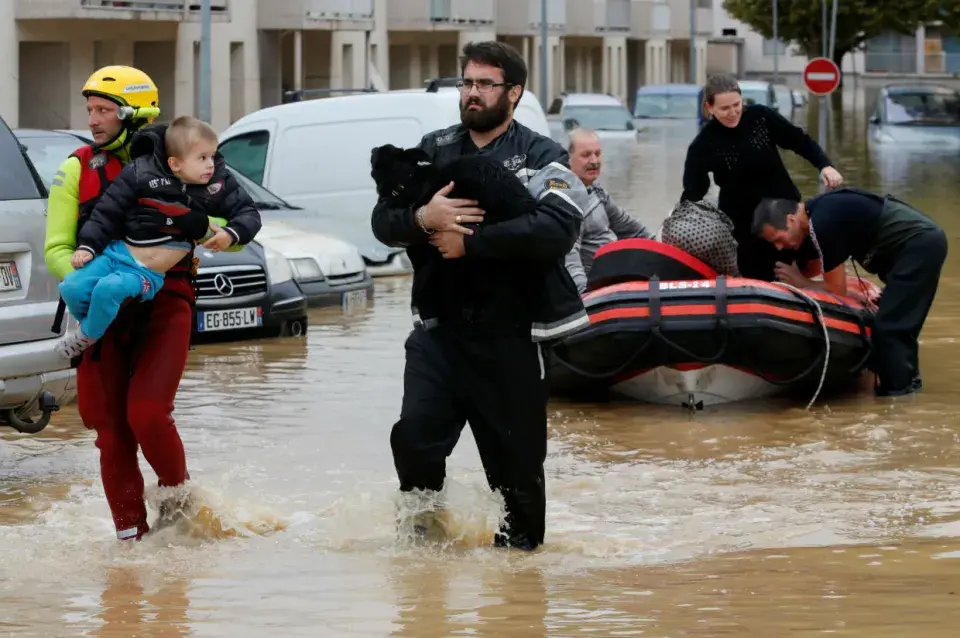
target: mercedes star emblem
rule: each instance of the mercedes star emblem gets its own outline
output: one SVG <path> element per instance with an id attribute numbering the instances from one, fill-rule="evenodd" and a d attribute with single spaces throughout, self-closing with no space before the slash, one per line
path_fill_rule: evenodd
<path id="1" fill-rule="evenodd" d="M 221 273 L 217 273 L 214 278 L 213 283 L 216 290 L 222 297 L 228 297 L 232 295 L 234 291 L 234 286 L 231 280 L 225 275 Z"/>

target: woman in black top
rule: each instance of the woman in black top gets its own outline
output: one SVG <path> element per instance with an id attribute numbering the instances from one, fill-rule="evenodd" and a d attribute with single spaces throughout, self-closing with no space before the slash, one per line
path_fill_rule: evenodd
<path id="1" fill-rule="evenodd" d="M 777 251 L 774 246 L 752 235 L 751 227 L 754 210 L 763 198 L 778 198 L 801 201 L 801 194 L 791 178 L 778 152 L 778 147 L 791 150 L 807 160 L 820 171 L 821 181 L 830 188 L 838 187 L 843 180 L 821 147 L 799 127 L 795 126 L 776 111 L 763 105 L 744 106 L 740 88 L 734 77 L 723 75 L 710 78 L 704 89 L 705 109 L 711 118 L 689 146 L 685 163 L 681 199 L 695 202 L 703 199 L 710 186 L 709 172 L 720 189 L 718 207 L 734 222 L 734 235 L 738 243 L 738 263 L 743 277 L 773 281 L 776 261 L 792 263 L 797 255 L 791 251 Z"/>

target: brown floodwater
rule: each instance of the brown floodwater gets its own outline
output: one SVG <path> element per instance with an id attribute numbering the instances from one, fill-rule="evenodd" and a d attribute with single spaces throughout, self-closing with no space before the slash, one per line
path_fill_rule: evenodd
<path id="1" fill-rule="evenodd" d="M 175 411 L 199 494 L 238 534 L 220 539 L 163 532 L 131 547 L 117 543 L 103 496 L 93 438 L 68 405 L 40 436 L 0 435 L 0 636 L 396 636 L 424 638 L 461 635 L 527 638 L 543 636 L 835 636 L 937 638 L 958 635 L 960 594 L 960 351 L 954 326 L 960 313 L 960 258 L 950 252 L 936 303 L 922 335 L 923 393 L 909 400 L 879 400 L 867 395 L 818 402 L 811 410 L 780 400 L 719 407 L 691 415 L 676 408 L 616 404 L 592 405 L 552 404 L 547 476 L 547 543 L 532 555 L 489 549 L 481 542 L 495 525 L 501 506 L 487 488 L 469 428 L 449 461 L 448 495 L 458 542 L 449 547 L 413 547 L 394 538 L 396 481 L 387 438 L 400 406 L 404 338 L 409 328 L 409 278 L 378 280 L 375 301 L 357 315 L 315 310 L 306 337 L 199 346 L 192 354 Z M 959 232 L 960 157 L 866 146 L 866 98 L 848 96 L 832 127 L 831 155 L 850 183 L 902 196 L 937 218 L 954 242 Z M 636 149 L 610 149 L 605 181 L 616 198 L 656 227 L 678 197 L 688 131 L 652 132 Z M 788 153 L 788 162 L 805 194 L 817 192 L 813 169 Z M 287 528 L 269 536 L 248 535 L 241 523 L 279 521 Z M 815 127 L 816 111 L 796 116 Z"/>

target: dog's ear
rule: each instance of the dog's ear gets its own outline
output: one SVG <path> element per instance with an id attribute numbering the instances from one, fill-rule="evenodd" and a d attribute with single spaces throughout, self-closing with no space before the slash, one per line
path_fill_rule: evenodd
<path id="1" fill-rule="evenodd" d="M 371 154 L 371 165 L 374 166 L 393 160 L 402 155 L 403 150 L 390 144 L 386 144 L 372 149 Z"/>
<path id="2" fill-rule="evenodd" d="M 372 168 L 376 168 L 382 161 L 384 152 L 384 147 L 374 147 L 371 151 L 371 157 L 370 162 Z"/>

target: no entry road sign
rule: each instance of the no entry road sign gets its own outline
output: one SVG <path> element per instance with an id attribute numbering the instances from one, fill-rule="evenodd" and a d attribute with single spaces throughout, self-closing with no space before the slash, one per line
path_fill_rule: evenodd
<path id="1" fill-rule="evenodd" d="M 803 77 L 804 83 L 809 92 L 815 95 L 822 96 L 828 95 L 834 92 L 840 84 L 841 72 L 837 65 L 831 60 L 827 58 L 819 57 L 810 60 L 804 70 Z"/>

